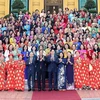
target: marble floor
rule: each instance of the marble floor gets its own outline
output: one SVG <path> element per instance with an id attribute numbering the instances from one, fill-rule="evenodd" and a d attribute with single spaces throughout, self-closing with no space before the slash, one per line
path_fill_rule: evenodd
<path id="1" fill-rule="evenodd" d="M 0 100 L 31 100 L 32 98 L 32 93 L 34 92 L 23 91 L 25 92 L 8 91 L 0 91 Z M 77 91 L 79 95 L 82 99 L 82 100 L 100 100 L 100 90 L 96 91 L 90 90 L 80 90 L 78 91 Z M 91 98 L 92 99 L 90 99 L 90 98 Z"/>
<path id="2" fill-rule="evenodd" d="M 23 92 L 9 91 L 2 91 L 4 92 L 0 92 L 0 100 L 31 100 L 32 96 L 32 93 L 34 92 L 29 92 L 25 91 Z"/>
<path id="3" fill-rule="evenodd" d="M 83 98 L 99 98 L 99 100 L 100 100 L 100 90 L 81 90 L 77 91 L 80 97 Z"/>

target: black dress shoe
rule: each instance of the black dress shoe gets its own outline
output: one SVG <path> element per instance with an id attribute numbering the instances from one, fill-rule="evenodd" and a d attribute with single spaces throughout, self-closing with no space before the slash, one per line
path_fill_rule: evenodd
<path id="1" fill-rule="evenodd" d="M 52 91 L 52 89 L 49 89 L 49 91 Z"/>
<path id="2" fill-rule="evenodd" d="M 41 89 L 38 89 L 38 91 L 41 91 Z"/>
<path id="3" fill-rule="evenodd" d="M 21 92 L 23 90 L 16 90 Z"/>
<path id="4" fill-rule="evenodd" d="M 42 89 L 42 91 L 47 91 L 44 89 Z"/>
<path id="5" fill-rule="evenodd" d="M 54 91 L 58 91 L 58 89 L 54 89 Z"/>
<path id="6" fill-rule="evenodd" d="M 7 89 L 4 91 L 9 91 Z"/>
<path id="7" fill-rule="evenodd" d="M 32 91 L 35 91 L 35 89 L 32 89 Z"/>
<path id="8" fill-rule="evenodd" d="M 28 91 L 31 91 L 31 89 L 28 89 Z"/>

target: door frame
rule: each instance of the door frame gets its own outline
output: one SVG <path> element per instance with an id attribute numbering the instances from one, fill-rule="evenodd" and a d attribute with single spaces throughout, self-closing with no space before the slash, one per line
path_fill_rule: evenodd
<path id="1" fill-rule="evenodd" d="M 46 0 L 44 0 L 44 9 L 46 13 L 46 8 L 47 4 L 46 6 Z M 62 6 L 61 4 L 62 8 L 62 12 L 63 10 L 63 6 L 64 0 L 62 0 Z M 55 5 L 52 4 L 51 6 L 58 6 L 58 4 L 53 4 Z M 49 3 L 48 6 L 50 6 L 50 5 Z"/>

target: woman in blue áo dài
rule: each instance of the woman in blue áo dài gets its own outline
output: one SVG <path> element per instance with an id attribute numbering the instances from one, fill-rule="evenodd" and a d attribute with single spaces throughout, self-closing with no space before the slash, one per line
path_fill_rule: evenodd
<path id="1" fill-rule="evenodd" d="M 61 51 L 59 55 L 59 59 L 58 72 L 58 90 L 66 90 L 66 58 L 65 60 L 64 55 Z"/>

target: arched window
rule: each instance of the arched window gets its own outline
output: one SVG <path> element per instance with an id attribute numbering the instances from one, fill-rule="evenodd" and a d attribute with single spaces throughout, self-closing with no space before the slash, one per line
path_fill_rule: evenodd
<path id="1" fill-rule="evenodd" d="M 85 8 L 84 7 L 87 0 L 79 0 L 79 9 Z M 97 5 L 97 1 L 98 0 L 94 0 L 96 4 Z M 96 9 L 95 7 L 94 10 L 97 10 L 97 6 L 96 5 Z"/>
<path id="2" fill-rule="evenodd" d="M 21 10 L 29 10 L 29 0 L 20 0 L 22 1 L 24 5 L 24 9 Z M 12 5 L 13 4 L 15 0 L 10 0 L 10 12 L 14 11 L 13 10 Z"/>

